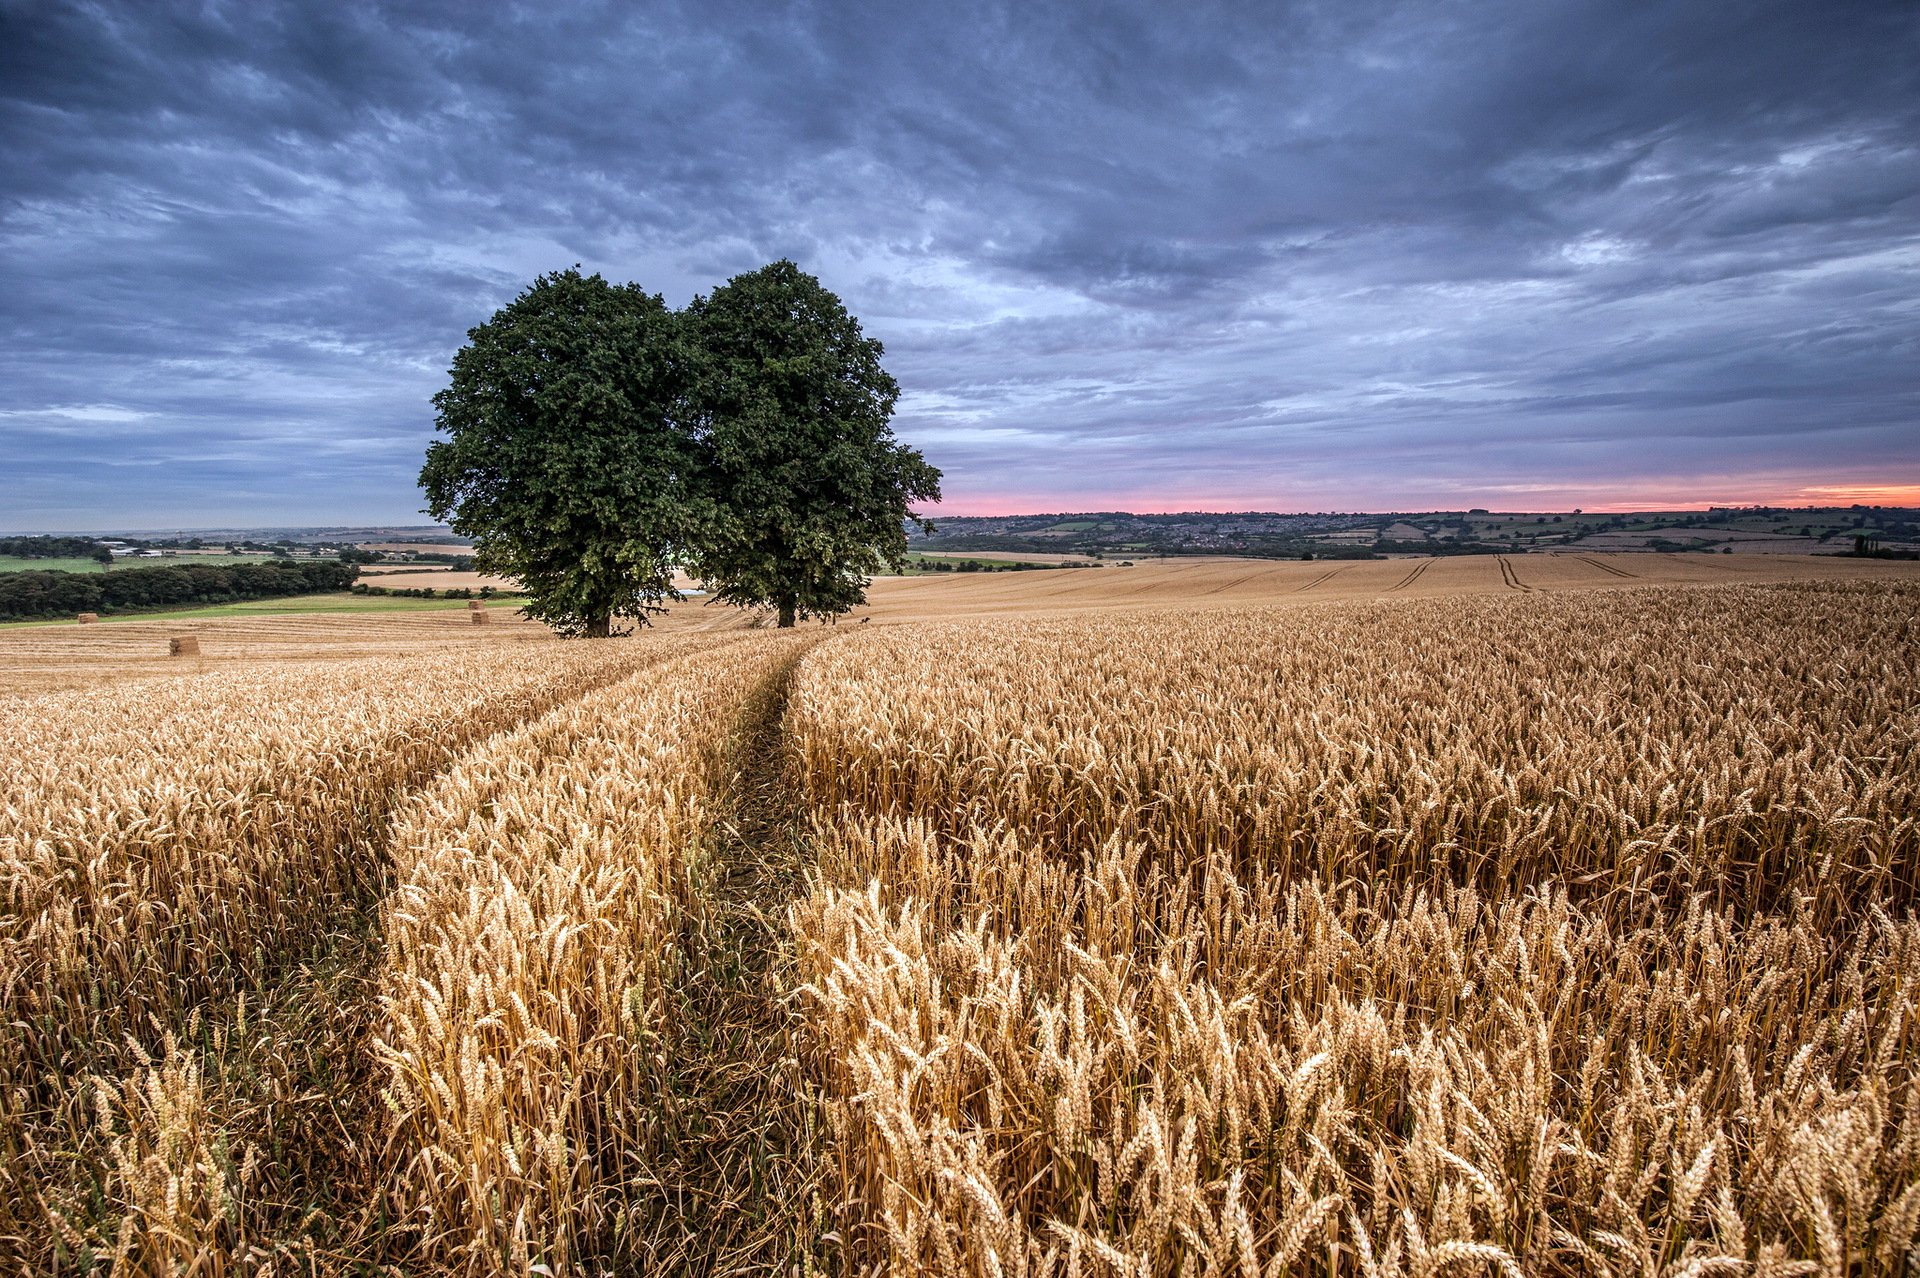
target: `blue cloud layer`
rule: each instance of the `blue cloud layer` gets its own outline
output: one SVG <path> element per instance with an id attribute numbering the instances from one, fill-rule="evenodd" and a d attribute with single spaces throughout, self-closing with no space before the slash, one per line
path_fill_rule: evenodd
<path id="1" fill-rule="evenodd" d="M 1704 499 L 1783 485 L 1920 483 L 1920 16 L 1909 3 L 1046 5 L 725 4 L 75 5 L 0 1 L 0 525 L 12 527 L 412 519 L 432 394 L 464 333 L 541 271 L 576 262 L 684 300 L 735 272 L 790 255 L 821 275 L 882 339 L 906 392 L 897 429 L 948 470 L 951 508 L 1207 503 L 1307 508 L 1546 502 L 1560 493 L 1697 490 Z"/>

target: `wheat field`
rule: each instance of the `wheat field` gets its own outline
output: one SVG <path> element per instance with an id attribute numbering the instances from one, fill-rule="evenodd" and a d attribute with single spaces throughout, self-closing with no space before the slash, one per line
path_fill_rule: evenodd
<path id="1" fill-rule="evenodd" d="M 872 625 L 761 631 L 691 608 L 631 640 L 565 643 L 516 622 L 456 631 L 457 618 L 288 618 L 209 623 L 205 660 L 152 659 L 157 622 L 98 627 L 112 637 L 20 630 L 0 637 L 0 734 L 11 770 L 0 822 L 0 1273 L 403 1274 L 1532 1275 L 1895 1275 L 1920 1265 L 1920 579 L 1896 571 L 1731 567 L 1649 582 L 1644 555 L 1620 565 L 1384 563 L 1198 566 L 1183 584 L 1148 567 L 877 584 Z"/>
<path id="2" fill-rule="evenodd" d="M 793 732 L 822 872 L 794 913 L 808 1061 L 832 1115 L 832 1152 L 852 1262 L 904 1273 L 1432 1273 L 1455 1268 L 1531 1273 L 1893 1272 L 1906 1263 L 1920 1215 L 1920 1119 L 1914 1097 L 1920 758 L 1914 593 L 1807 587 L 1374 604 L 1352 608 L 942 627 L 842 644 L 813 658 L 796 693 Z"/>

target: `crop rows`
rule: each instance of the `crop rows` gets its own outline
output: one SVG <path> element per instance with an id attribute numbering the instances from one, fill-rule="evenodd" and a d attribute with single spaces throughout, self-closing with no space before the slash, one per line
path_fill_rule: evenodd
<path id="1" fill-rule="evenodd" d="M 524 642 L 0 698 L 0 741 L 16 777 L 0 816 L 0 1273 L 560 1275 L 666 1271 L 987 1275 L 1888 1275 L 1915 1266 L 1920 1225 L 1920 588 L 1850 584 L 1546 591 L 847 628 L 832 636 L 693 634 L 594 644 Z"/>
<path id="2" fill-rule="evenodd" d="M 6 1017 L 0 1048 L 0 1242 L 25 1256 L 87 1255 L 110 1243 L 147 1155 L 118 1114 L 177 1110 L 197 1083 L 180 1044 L 200 1040 L 223 1054 L 265 992 L 381 895 L 388 870 L 382 834 L 394 805 L 468 746 L 689 644 L 670 640 L 612 650 L 502 648 L 434 666 L 403 659 L 158 681 L 111 690 L 10 697 L 0 717 L 0 750 L 13 766 L 15 786 L 0 817 L 0 994 Z M 164 1081 L 148 1067 L 166 1058 L 175 1066 Z"/>
<path id="3" fill-rule="evenodd" d="M 800 785 L 814 813 L 823 877 L 792 915 L 803 983 L 803 1052 L 832 1112 L 832 1165 L 851 1262 L 905 1274 L 1578 1273 L 1643 1274 L 1892 1272 L 1910 1262 L 1920 1208 L 1920 1111 L 1916 1111 L 1920 738 L 1914 591 L 1808 588 L 1636 592 L 923 628 L 835 643 L 807 660 L 791 714 Z"/>
<path id="4" fill-rule="evenodd" d="M 702 883 L 744 710 L 798 651 L 791 637 L 685 657 L 582 700 L 474 755 L 401 817 L 395 833 L 400 885 L 386 906 L 380 1054 L 393 1133 L 383 1193 L 392 1219 L 416 1235 L 415 1253 L 479 1273 L 576 1272 L 638 1251 L 636 1204 L 674 1118 L 669 1085 L 677 1033 L 672 1014 L 705 901 Z"/>

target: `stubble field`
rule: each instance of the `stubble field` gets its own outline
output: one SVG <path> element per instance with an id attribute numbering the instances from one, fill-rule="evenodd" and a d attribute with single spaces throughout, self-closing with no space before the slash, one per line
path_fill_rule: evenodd
<path id="1" fill-rule="evenodd" d="M 868 624 L 763 632 L 696 604 L 634 640 L 563 644 L 503 615 L 484 627 L 449 614 L 204 621 L 201 658 L 166 659 L 164 619 L 0 636 L 0 743 L 12 768 L 0 821 L 0 1260 L 4 1273 L 252 1273 L 1891 1274 L 1912 1266 L 1919 1219 L 1920 578 L 1897 565 L 1592 558 L 1274 564 L 1240 561 L 878 582 Z"/>

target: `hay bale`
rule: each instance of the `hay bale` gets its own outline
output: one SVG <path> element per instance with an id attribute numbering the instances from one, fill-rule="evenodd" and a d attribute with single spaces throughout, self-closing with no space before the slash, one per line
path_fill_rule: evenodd
<path id="1" fill-rule="evenodd" d="M 77 615 L 77 624 L 93 624 L 99 622 L 99 614 L 92 612 L 82 612 Z"/>
<path id="2" fill-rule="evenodd" d="M 485 603 L 480 600 L 470 600 L 467 605 L 470 612 L 478 612 L 485 610 Z"/>
<path id="3" fill-rule="evenodd" d="M 200 656 L 200 647 L 197 637 L 191 636 L 170 637 L 169 644 L 169 652 L 171 656 Z"/>
<path id="4" fill-rule="evenodd" d="M 469 614 L 474 624 L 484 624 L 488 622 L 490 614 L 483 609 L 471 610 Z"/>

